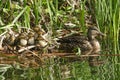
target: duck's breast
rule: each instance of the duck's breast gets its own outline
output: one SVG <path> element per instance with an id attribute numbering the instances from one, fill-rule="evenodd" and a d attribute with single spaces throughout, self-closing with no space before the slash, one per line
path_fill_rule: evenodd
<path id="1" fill-rule="evenodd" d="M 91 43 L 93 47 L 93 53 L 97 53 L 100 52 L 101 49 L 100 46 L 99 42 L 97 40 L 93 40 L 92 42 L 91 40 Z"/>

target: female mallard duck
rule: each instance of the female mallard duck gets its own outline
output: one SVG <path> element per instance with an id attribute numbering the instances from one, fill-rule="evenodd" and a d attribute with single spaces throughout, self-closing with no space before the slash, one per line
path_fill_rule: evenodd
<path id="1" fill-rule="evenodd" d="M 100 45 L 97 39 L 95 38 L 99 35 L 105 36 L 104 35 L 103 33 L 99 31 L 97 27 L 90 27 L 88 28 L 87 37 L 83 35 L 77 35 L 79 34 L 75 35 L 75 34 L 70 36 L 64 37 L 59 39 L 58 41 L 60 44 L 59 49 L 62 50 L 66 51 L 67 52 L 73 52 L 75 48 L 80 48 L 80 49 L 82 53 L 86 52 L 90 52 L 88 53 L 84 53 L 87 54 L 94 53 L 98 53 L 100 50 Z"/>

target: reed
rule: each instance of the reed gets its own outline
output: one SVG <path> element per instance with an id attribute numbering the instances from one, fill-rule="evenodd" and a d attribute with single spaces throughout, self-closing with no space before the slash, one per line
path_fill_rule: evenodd
<path id="1" fill-rule="evenodd" d="M 120 1 L 118 0 L 108 0 L 110 1 L 106 0 L 97 0 L 94 2 L 95 6 L 95 14 L 97 23 L 101 30 L 105 32 L 107 36 L 108 40 L 107 38 L 108 42 L 107 40 L 108 43 L 107 44 L 112 47 L 112 50 L 113 48 L 115 54 L 116 54 L 120 53 L 119 46 L 120 46 L 119 42 L 119 38 L 120 34 L 119 36 L 120 28 L 119 29 L 120 25 L 120 6 L 119 8 L 120 4 Z"/>
<path id="2" fill-rule="evenodd" d="M 53 36 L 57 36 L 56 34 L 56 30 L 64 28 L 66 23 L 68 23 L 68 22 L 75 25 L 74 27 L 79 27 L 79 29 L 85 32 L 86 28 L 85 24 L 85 20 L 84 18 L 86 14 L 85 3 L 88 0 L 76 1 L 72 1 L 66 0 L 68 1 L 60 0 L 62 1 L 56 0 L 32 0 L 14 1 L 10 0 L 6 0 L 6 2 L 3 0 L 1 0 L 0 3 L 0 32 L 2 33 L 5 29 L 9 27 L 9 28 L 13 27 L 11 28 L 17 29 L 22 26 L 28 28 L 34 27 L 32 24 L 36 25 L 41 24 L 44 29 L 48 29 L 46 30 L 50 33 L 51 39 Z M 92 4 L 94 4 L 94 13 L 97 24 L 99 26 L 100 30 L 107 34 L 107 41 L 104 42 L 110 46 L 107 47 L 111 46 L 112 50 L 114 47 L 114 52 L 115 54 L 120 53 L 120 46 L 119 42 L 120 26 L 120 1 L 118 0 L 91 0 Z M 43 25 L 42 23 L 43 21 Z"/>

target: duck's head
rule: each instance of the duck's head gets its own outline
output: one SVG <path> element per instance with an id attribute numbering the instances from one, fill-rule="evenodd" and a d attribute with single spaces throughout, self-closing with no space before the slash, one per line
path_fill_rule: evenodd
<path id="1" fill-rule="evenodd" d="M 96 27 L 89 27 L 88 29 L 87 36 L 89 40 L 91 40 L 95 39 L 95 37 L 99 35 L 104 36 L 106 35 L 104 34 Z"/>

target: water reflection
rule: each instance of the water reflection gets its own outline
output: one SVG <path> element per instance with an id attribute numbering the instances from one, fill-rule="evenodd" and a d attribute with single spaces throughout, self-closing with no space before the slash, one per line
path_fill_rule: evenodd
<path id="1" fill-rule="evenodd" d="M 3 77 L 7 80 L 118 80 L 120 75 L 119 71 L 120 71 L 119 67 L 120 67 L 118 62 L 116 61 L 116 57 L 100 56 L 95 57 L 91 56 L 93 57 L 87 57 L 75 59 L 73 58 L 50 58 L 46 64 L 41 66 L 42 67 L 36 68 L 11 68 L 6 71 L 2 77 L 5 76 Z"/>

